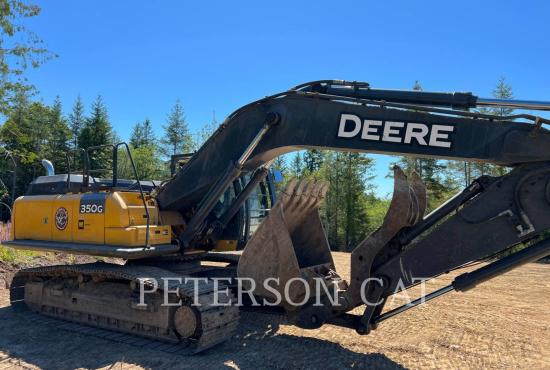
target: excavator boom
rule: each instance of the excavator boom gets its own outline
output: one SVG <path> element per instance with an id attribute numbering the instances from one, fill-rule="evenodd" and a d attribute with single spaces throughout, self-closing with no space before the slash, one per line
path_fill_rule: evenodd
<path id="1" fill-rule="evenodd" d="M 282 154 L 301 149 L 327 149 L 398 155 L 408 155 L 446 159 L 475 161 L 510 166 L 522 163 L 550 160 L 550 153 L 545 149 L 550 143 L 550 132 L 541 128 L 542 123 L 549 122 L 542 118 L 528 115 L 504 117 L 451 109 L 433 108 L 424 104 L 456 106 L 458 101 L 470 101 L 469 105 L 460 102 L 460 108 L 473 106 L 478 99 L 470 94 L 461 94 L 469 98 L 456 98 L 457 94 L 390 91 L 386 97 L 381 93 L 387 90 L 375 90 L 374 99 L 364 98 L 370 89 L 363 93 L 358 92 L 366 84 L 352 85 L 319 86 L 307 85 L 254 102 L 236 111 L 229 117 L 177 175 L 160 190 L 157 198 L 162 209 L 185 211 L 196 205 L 226 171 L 229 163 L 235 163 L 246 154 L 241 170 L 250 171 Z M 270 119 L 275 120 L 277 124 L 271 124 L 258 143 L 254 140 Z M 426 99 L 423 94 L 439 94 L 437 98 Z M 550 103 L 540 102 L 536 105 L 550 109 Z M 397 93 L 401 94 L 403 98 L 394 97 Z M 513 120 L 522 119 L 530 124 Z M 254 150 L 246 152 L 252 144 Z"/>

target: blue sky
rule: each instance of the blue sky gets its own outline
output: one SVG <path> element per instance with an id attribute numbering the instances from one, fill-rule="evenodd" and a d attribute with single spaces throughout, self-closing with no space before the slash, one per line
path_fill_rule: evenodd
<path id="1" fill-rule="evenodd" d="M 67 112 L 79 93 L 87 105 L 100 93 L 108 106 L 112 124 L 121 137 L 126 139 L 134 123 L 149 116 L 160 135 L 168 111 L 178 98 L 183 102 L 190 127 L 195 130 L 211 119 L 213 109 L 219 121 L 232 111 L 251 101 L 306 81 L 327 78 L 368 81 L 373 87 L 407 89 L 418 79 L 426 90 L 447 91 L 471 91 L 480 96 L 488 96 L 499 77 L 504 74 L 514 89 L 515 97 L 523 99 L 550 100 L 550 32 L 547 25 L 550 6 L 548 1 L 348 1 L 156 1 L 109 1 L 39 0 L 43 14 L 27 22 L 28 27 L 43 38 L 50 49 L 60 56 L 28 74 L 30 81 L 36 85 L 44 102 L 51 103 L 56 95 L 60 96 Z M 391 192 L 391 180 L 385 178 L 391 158 L 377 156 L 377 182 L 381 196 Z"/>

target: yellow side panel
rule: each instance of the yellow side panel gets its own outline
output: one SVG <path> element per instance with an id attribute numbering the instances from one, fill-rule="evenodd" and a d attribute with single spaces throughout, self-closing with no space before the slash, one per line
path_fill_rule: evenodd
<path id="1" fill-rule="evenodd" d="M 121 245 L 135 247 L 144 246 L 145 244 L 146 226 L 131 226 L 133 227 L 119 228 L 106 228 L 105 231 L 106 244 L 111 245 Z M 170 244 L 171 241 L 170 226 L 150 226 L 149 233 L 149 241 L 150 245 L 166 244 Z"/>
<path id="2" fill-rule="evenodd" d="M 129 217 L 128 208 L 125 201 L 120 192 L 114 192 L 109 195 L 106 199 L 105 208 L 105 228 L 114 227 L 125 227 L 129 225 Z"/>
<path id="3" fill-rule="evenodd" d="M 146 225 L 147 221 L 146 214 L 140 194 L 133 192 L 115 192 L 110 194 L 106 201 L 106 219 L 105 227 L 122 227 L 142 225 Z M 150 219 L 150 224 L 153 225 L 158 224 L 158 210 L 154 201 L 152 200 L 147 200 Z"/>
<path id="4" fill-rule="evenodd" d="M 120 194 L 124 199 L 128 208 L 129 215 L 130 219 L 130 225 L 146 225 L 147 219 L 145 210 L 143 206 L 143 202 L 139 193 L 133 192 L 121 192 Z M 150 220 L 150 224 L 158 224 L 158 210 L 155 203 L 151 198 L 147 202 L 147 207 L 149 214 Z"/>
<path id="5" fill-rule="evenodd" d="M 77 215 L 78 209 L 79 195 L 59 195 L 52 203 L 51 215 L 52 223 L 52 240 L 56 241 L 71 242 L 73 241 L 73 235 L 74 231 L 77 227 Z M 74 206 L 76 202 L 77 207 Z"/>
<path id="6" fill-rule="evenodd" d="M 57 195 L 46 195 L 44 196 L 22 196 L 15 201 L 14 208 L 13 222 L 14 232 L 14 239 L 52 240 L 52 228 L 54 220 L 52 217 L 52 204 Z"/>
<path id="7" fill-rule="evenodd" d="M 15 203 L 13 219 L 14 239 L 28 239 L 80 243 L 121 245 L 131 247 L 139 247 L 145 245 L 146 226 L 147 220 L 140 194 L 128 192 L 97 192 L 93 193 L 20 197 Z M 149 237 L 150 245 L 167 244 L 171 243 L 171 225 L 157 225 L 159 218 L 159 213 L 154 200 L 148 200 L 148 208 L 151 223 Z"/>
<path id="8" fill-rule="evenodd" d="M 215 248 L 213 249 L 216 251 L 233 251 L 237 250 L 237 240 L 219 240 L 216 244 Z"/>
<path id="9" fill-rule="evenodd" d="M 73 241 L 78 243 L 105 244 L 105 200 L 108 196 L 108 193 L 87 193 L 85 194 L 80 194 L 80 200 L 74 203 L 74 213 L 76 217 L 76 226 L 73 233 Z M 102 203 L 103 201 L 103 207 L 102 212 L 97 211 L 96 213 L 87 213 L 86 208 L 86 204 L 95 204 L 96 206 L 93 211 L 97 210 L 97 205 Z M 80 208 L 84 205 L 83 209 Z"/>

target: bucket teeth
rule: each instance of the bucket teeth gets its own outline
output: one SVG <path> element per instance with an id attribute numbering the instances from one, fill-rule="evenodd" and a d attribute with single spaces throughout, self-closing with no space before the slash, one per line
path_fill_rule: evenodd
<path id="1" fill-rule="evenodd" d="M 360 300 L 358 281 L 363 281 L 369 277 L 371 271 L 372 263 L 377 254 L 391 241 L 402 228 L 411 226 L 423 219 L 427 204 L 425 187 L 419 175 L 414 171 L 410 176 L 410 181 L 400 167 L 394 165 L 394 190 L 392 199 L 388 210 L 384 218 L 382 225 L 371 234 L 356 247 L 352 253 L 351 266 L 351 275 L 353 278 L 349 288 L 346 292 L 347 299 L 353 305 L 357 304 Z"/>
<path id="2" fill-rule="evenodd" d="M 290 181 L 285 189 L 280 196 L 280 201 L 284 204 L 286 208 L 300 208 L 305 207 L 307 210 L 317 206 L 325 197 L 328 187 L 326 183 L 318 181 L 296 180 L 295 179 Z"/>
<path id="3" fill-rule="evenodd" d="M 395 230 L 394 234 L 402 228 L 413 225 L 419 221 L 424 217 L 427 202 L 426 197 L 426 189 L 419 175 L 414 170 L 410 176 L 410 181 L 399 166 L 394 166 L 394 191 L 390 206 L 384 220 L 382 227 L 385 226 L 393 232 Z M 391 223 L 390 226 L 385 224 Z"/>
<path id="4" fill-rule="evenodd" d="M 320 204 L 325 198 L 328 187 L 326 183 L 318 181 L 296 180 L 291 180 L 285 189 L 281 194 L 278 202 L 284 210 L 284 216 L 289 229 L 294 230 L 298 225 L 302 223 L 309 212 L 316 212 Z"/>
<path id="5" fill-rule="evenodd" d="M 319 205 L 324 199 L 328 190 L 328 184 L 319 181 L 291 180 L 281 194 L 269 213 L 245 247 L 238 265 L 238 277 L 254 279 L 255 284 L 254 294 L 266 298 L 275 298 L 273 293 L 263 288 L 263 283 L 270 278 L 279 279 L 279 284 L 273 288 L 280 290 L 281 296 L 286 298 L 283 291 L 286 284 L 290 279 L 311 275 L 315 271 L 334 269 L 334 266 L 328 243 L 319 215 L 318 209 Z M 305 293 L 305 288 L 299 284 L 295 284 L 290 294 L 291 300 L 296 301 Z M 290 309 L 296 308 L 285 304 L 284 299 L 282 305 Z"/>

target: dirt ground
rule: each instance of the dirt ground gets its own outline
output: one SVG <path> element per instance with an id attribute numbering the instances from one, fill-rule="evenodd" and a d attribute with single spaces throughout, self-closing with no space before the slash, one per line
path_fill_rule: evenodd
<path id="1" fill-rule="evenodd" d="M 357 368 L 388 369 L 417 368 L 474 368 L 496 368 L 550 369 L 550 264 L 529 264 L 486 283 L 467 293 L 451 293 L 382 323 L 376 331 L 367 336 L 359 336 L 354 331 L 327 325 L 318 330 L 308 331 L 285 325 L 269 325 L 269 318 L 258 314 L 244 313 L 240 330 L 231 341 L 198 355 L 187 357 L 165 353 L 65 331 L 25 321 L 25 317 L 12 312 L 9 306 L 8 291 L 0 286 L 0 369 L 70 369 L 79 368 L 124 369 L 172 369 L 191 368 L 214 369 L 224 368 L 247 369 L 261 369 L 321 368 L 326 369 Z M 349 266 L 349 254 L 335 253 L 335 258 L 340 272 L 345 276 Z M 427 284 L 427 292 L 447 284 L 457 271 Z M 395 306 L 405 301 L 397 300 L 390 306 Z M 9 266 L 3 265 L 0 270 L 9 271 Z"/>

